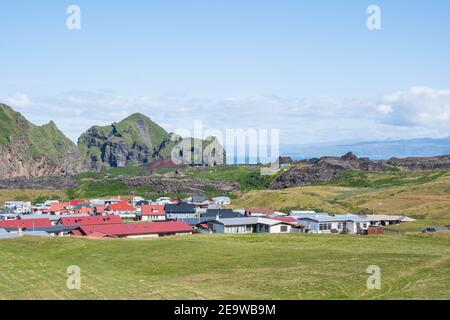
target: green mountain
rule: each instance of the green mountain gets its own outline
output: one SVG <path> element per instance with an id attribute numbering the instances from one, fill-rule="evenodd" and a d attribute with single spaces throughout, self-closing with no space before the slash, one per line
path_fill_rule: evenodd
<path id="1" fill-rule="evenodd" d="M 29 121 L 19 113 L 4 104 L 0 104 L 0 178 L 8 178 L 22 176 L 64 175 L 76 173 L 80 171 L 81 167 L 80 157 L 77 146 L 60 131 L 53 122 L 40 126 L 35 125 Z"/>
<path id="2" fill-rule="evenodd" d="M 56 126 L 52 121 L 45 125 L 39 126 L 33 124 L 20 114 L 4 104 L 0 104 L 0 178 L 43 176 L 51 175 L 55 176 L 75 174 L 84 171 L 99 171 L 111 168 L 138 165 L 144 165 L 160 160 L 170 158 L 174 155 L 180 159 L 182 163 L 190 165 L 203 165 L 212 166 L 225 164 L 225 155 L 223 148 L 215 138 L 209 138 L 204 141 L 190 138 L 183 138 L 169 133 L 145 115 L 137 113 L 119 122 L 106 126 L 94 126 L 81 135 L 78 141 L 78 146 L 66 137 Z"/>
<path id="3" fill-rule="evenodd" d="M 114 123 L 107 126 L 94 126 L 81 135 L 78 142 L 80 152 L 83 159 L 83 165 L 86 170 L 98 170 L 107 169 L 113 167 L 123 167 L 133 165 L 150 163 L 152 161 L 155 150 L 169 134 L 149 118 L 142 114 L 136 113 L 118 123 Z"/>
<path id="4" fill-rule="evenodd" d="M 223 148 L 215 138 L 209 138 L 203 141 L 190 138 L 182 138 L 166 131 L 145 115 L 136 113 L 118 123 L 114 123 L 108 126 L 94 126 L 79 137 L 78 145 L 83 161 L 83 169 L 97 171 L 117 167 L 123 167 L 135 165 L 145 165 L 160 160 L 169 158 L 174 154 L 185 164 L 192 164 L 213 166 L 226 163 Z M 194 150 L 201 156 L 194 162 Z M 198 150 L 199 142 L 202 142 L 202 151 Z"/>

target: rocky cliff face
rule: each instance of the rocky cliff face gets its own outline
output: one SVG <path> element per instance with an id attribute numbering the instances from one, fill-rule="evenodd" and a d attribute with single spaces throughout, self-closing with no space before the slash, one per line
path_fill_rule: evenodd
<path id="1" fill-rule="evenodd" d="M 37 126 L 29 122 L 20 114 L 14 111 L 6 105 L 0 104 L 0 178 L 28 177 L 52 175 L 53 176 L 61 176 L 75 174 L 81 170 L 81 164 L 80 157 L 77 146 L 61 133 L 53 122 L 43 126 Z"/>

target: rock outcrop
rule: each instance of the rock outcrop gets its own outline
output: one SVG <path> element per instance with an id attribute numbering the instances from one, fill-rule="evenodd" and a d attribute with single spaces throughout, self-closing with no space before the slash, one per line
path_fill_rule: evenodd
<path id="1" fill-rule="evenodd" d="M 81 160 L 77 146 L 64 135 L 56 126 L 53 122 L 47 124 L 42 126 L 36 126 L 24 118 L 21 114 L 16 112 L 6 105 L 0 104 L 0 178 L 5 178 L 43 176 L 64 176 L 78 173 L 81 169 Z"/>
<path id="2" fill-rule="evenodd" d="M 328 182 L 345 178 L 345 170 L 351 170 L 373 172 L 380 172 L 390 170 L 405 170 L 412 171 L 450 169 L 450 156 L 446 156 L 423 158 L 407 158 L 403 159 L 393 158 L 389 160 L 372 161 L 367 158 L 359 158 L 350 152 L 341 157 L 324 157 L 307 162 L 296 162 L 289 159 L 284 160 L 291 164 L 301 164 L 301 166 L 295 166 L 276 177 L 270 186 L 273 189 L 280 189 Z"/>

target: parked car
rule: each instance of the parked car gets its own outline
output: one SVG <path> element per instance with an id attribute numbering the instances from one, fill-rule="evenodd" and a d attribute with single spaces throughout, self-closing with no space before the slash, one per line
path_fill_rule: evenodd
<path id="1" fill-rule="evenodd" d="M 443 227 L 428 227 L 423 229 L 422 232 L 423 233 L 432 233 L 439 232 L 448 231 L 450 230 L 450 226 L 447 226 Z"/>

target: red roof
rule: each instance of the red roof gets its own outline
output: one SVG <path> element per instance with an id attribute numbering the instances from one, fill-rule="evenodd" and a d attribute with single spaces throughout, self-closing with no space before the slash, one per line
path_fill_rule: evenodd
<path id="1" fill-rule="evenodd" d="M 74 207 L 81 203 L 86 203 L 87 201 L 88 200 L 80 199 L 77 199 L 70 201 L 69 205 Z"/>
<path id="2" fill-rule="evenodd" d="M 106 210 L 109 211 L 127 212 L 128 211 L 136 211 L 136 209 L 131 205 L 126 202 L 122 202 L 124 201 L 108 205 Z"/>
<path id="3" fill-rule="evenodd" d="M 10 220 L 0 221 L 0 228 L 10 228 L 14 229 L 23 228 L 31 228 L 48 227 L 52 226 L 51 221 L 47 218 L 40 218 L 38 219 L 28 219 Z"/>
<path id="4" fill-rule="evenodd" d="M 80 214 L 93 214 L 94 212 L 93 208 L 89 208 L 91 207 L 87 208 L 79 208 L 81 209 L 77 212 Z"/>
<path id="5" fill-rule="evenodd" d="M 298 223 L 298 220 L 295 218 L 291 216 L 281 216 L 277 217 L 273 217 L 270 219 L 275 220 L 282 221 L 292 223 Z"/>
<path id="6" fill-rule="evenodd" d="M 257 214 L 261 214 L 269 216 L 270 215 L 274 213 L 274 211 L 272 209 L 268 208 L 248 208 L 250 209 L 246 209 L 246 215 Z"/>
<path id="7" fill-rule="evenodd" d="M 62 217 L 60 220 L 60 224 L 64 225 L 65 226 L 80 226 L 93 225 L 116 224 L 121 224 L 123 223 L 122 219 L 118 216 L 110 215 L 112 216 L 94 216 L 72 217 Z"/>
<path id="8" fill-rule="evenodd" d="M 141 214 L 146 216 L 161 215 L 165 215 L 165 205 L 142 205 L 141 210 Z"/>
<path id="9" fill-rule="evenodd" d="M 180 221 L 175 221 L 173 222 L 158 222 L 148 223 L 112 224 L 106 225 L 84 226 L 80 227 L 80 231 L 85 235 L 90 235 L 94 233 L 102 233 L 107 235 L 110 237 L 114 237 L 138 235 L 161 234 L 166 234 L 183 233 L 192 232 L 193 229 L 186 222 Z"/>

